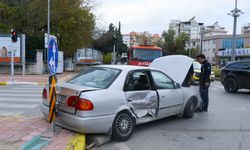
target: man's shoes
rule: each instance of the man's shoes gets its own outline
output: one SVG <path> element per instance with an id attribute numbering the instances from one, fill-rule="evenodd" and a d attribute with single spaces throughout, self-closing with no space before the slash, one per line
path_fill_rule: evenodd
<path id="1" fill-rule="evenodd" d="M 203 109 L 199 108 L 195 110 L 197 111 L 195 112 L 203 112 Z"/>
<path id="2" fill-rule="evenodd" d="M 203 109 L 203 111 L 208 112 L 208 110 L 207 109 Z"/>

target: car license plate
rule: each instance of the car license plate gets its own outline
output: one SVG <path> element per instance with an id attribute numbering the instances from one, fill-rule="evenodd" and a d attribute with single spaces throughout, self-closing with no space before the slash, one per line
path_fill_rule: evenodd
<path id="1" fill-rule="evenodd" d="M 61 95 L 57 95 L 57 102 L 64 104 L 65 104 L 66 100 L 66 96 Z"/>

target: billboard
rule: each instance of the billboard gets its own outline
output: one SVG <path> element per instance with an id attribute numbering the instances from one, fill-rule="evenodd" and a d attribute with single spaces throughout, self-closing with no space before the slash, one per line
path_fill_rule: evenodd
<path id="1" fill-rule="evenodd" d="M 11 52 L 13 49 L 14 53 L 14 62 L 17 63 L 21 63 L 21 46 L 20 37 L 17 38 L 17 42 L 13 43 L 10 36 L 0 36 L 0 64 L 4 64 L 12 62 L 11 61 Z"/>
<path id="2" fill-rule="evenodd" d="M 90 48 L 81 48 L 83 49 L 78 49 L 77 51 L 76 58 L 76 62 L 79 64 L 101 64 L 102 62 L 102 53 L 100 51 Z"/>

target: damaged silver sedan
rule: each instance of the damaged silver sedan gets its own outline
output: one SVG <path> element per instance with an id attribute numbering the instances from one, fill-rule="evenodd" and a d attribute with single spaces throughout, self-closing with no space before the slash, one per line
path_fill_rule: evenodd
<path id="1" fill-rule="evenodd" d="M 69 81 L 57 85 L 57 111 L 56 124 L 63 127 L 82 133 L 106 133 L 111 135 L 114 140 L 123 141 L 129 139 L 135 129 L 135 125 L 148 122 L 170 116 L 175 115 L 179 115 L 185 118 L 191 118 L 195 110 L 200 104 L 200 98 L 196 88 L 189 85 L 189 78 L 193 74 L 188 72 L 192 69 L 192 59 L 185 56 L 167 56 L 167 57 L 155 60 L 150 67 L 129 66 L 117 65 L 105 65 L 93 67 L 81 73 Z M 49 102 L 47 98 L 48 86 L 45 86 L 43 93 L 43 101 L 41 105 L 41 110 L 46 118 L 49 112 Z"/>

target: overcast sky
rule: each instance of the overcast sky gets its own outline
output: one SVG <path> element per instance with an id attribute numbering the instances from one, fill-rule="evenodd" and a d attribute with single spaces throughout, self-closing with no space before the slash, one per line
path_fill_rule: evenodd
<path id="1" fill-rule="evenodd" d="M 220 26 L 225 27 L 231 34 L 233 30 L 233 17 L 226 15 L 234 8 L 235 0 L 94 0 L 97 6 L 95 8 L 94 13 L 98 19 L 97 26 L 106 30 L 107 30 L 109 24 L 114 23 L 117 27 L 120 20 L 122 25 L 122 34 L 128 33 L 132 31 L 140 32 L 147 31 L 152 34 L 156 33 L 161 34 L 165 29 L 167 31 L 170 20 L 178 19 L 184 21 L 186 21 L 195 16 L 197 21 L 200 22 L 205 23 L 205 26 L 211 25 L 218 20 Z M 250 22 L 250 0 L 238 0 L 238 8 L 242 10 L 245 13 L 239 17 L 237 27 L 237 33 L 240 33 L 240 27 L 245 24 Z"/>

